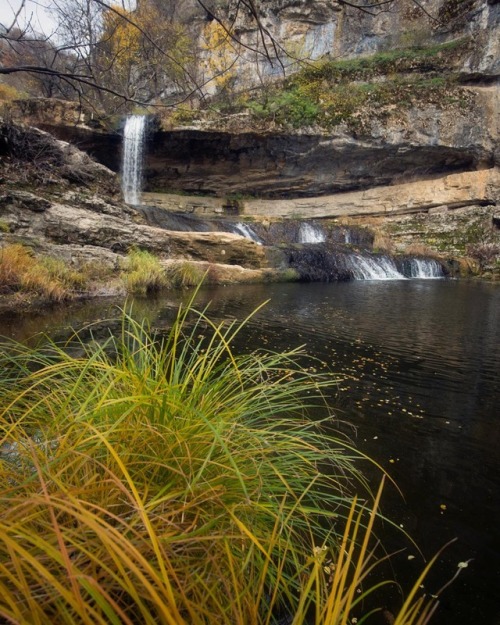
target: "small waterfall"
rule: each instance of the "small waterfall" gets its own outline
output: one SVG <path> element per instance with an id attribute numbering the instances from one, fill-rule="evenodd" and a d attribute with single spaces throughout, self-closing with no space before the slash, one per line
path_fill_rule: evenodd
<path id="1" fill-rule="evenodd" d="M 311 243 L 316 244 L 325 242 L 326 238 L 324 231 L 319 227 L 307 222 L 303 222 L 300 226 L 298 233 L 298 243 Z"/>
<path id="2" fill-rule="evenodd" d="M 143 162 L 145 139 L 146 116 L 142 115 L 132 115 L 127 118 L 124 128 L 123 145 L 122 172 L 122 189 L 124 200 L 127 204 L 139 205 L 140 201 Z"/>
<path id="3" fill-rule="evenodd" d="M 433 259 L 391 257 L 387 255 L 364 252 L 352 252 L 330 240 L 323 244 L 298 247 L 294 246 L 287 250 L 289 266 L 296 270 L 302 281 L 321 281 L 325 282 L 354 280 L 373 281 L 402 280 L 421 278 L 445 278 L 445 272 L 439 262 Z"/>
<path id="4" fill-rule="evenodd" d="M 250 239 L 260 245 L 262 245 L 262 241 L 252 229 L 248 225 L 244 223 L 239 222 L 233 225 L 234 230 L 236 234 L 240 234 L 246 238 Z"/>
<path id="5" fill-rule="evenodd" d="M 387 256 L 362 256 L 358 254 L 347 255 L 346 262 L 355 280 L 397 280 L 406 279 L 405 275 L 399 272 L 393 260 Z"/>
<path id="6" fill-rule="evenodd" d="M 351 232 L 349 229 L 345 229 L 344 236 L 344 242 L 346 245 L 350 245 L 352 242 Z"/>
<path id="7" fill-rule="evenodd" d="M 436 279 L 443 278 L 444 276 L 443 268 L 439 262 L 433 259 L 410 258 L 403 261 L 403 271 L 406 276 L 410 278 L 427 279 Z"/>

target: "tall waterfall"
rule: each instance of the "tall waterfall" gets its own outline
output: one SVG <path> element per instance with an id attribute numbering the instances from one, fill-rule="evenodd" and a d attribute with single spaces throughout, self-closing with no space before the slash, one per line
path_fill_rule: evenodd
<path id="1" fill-rule="evenodd" d="M 127 204 L 139 204 L 140 200 L 144 151 L 145 139 L 146 116 L 142 115 L 132 115 L 127 118 L 124 129 L 123 144 L 122 169 L 122 190 L 124 199 Z"/>
<path id="2" fill-rule="evenodd" d="M 307 222 L 303 222 L 300 226 L 298 234 L 298 243 L 321 243 L 325 242 L 326 238 L 325 234 L 321 228 Z"/>

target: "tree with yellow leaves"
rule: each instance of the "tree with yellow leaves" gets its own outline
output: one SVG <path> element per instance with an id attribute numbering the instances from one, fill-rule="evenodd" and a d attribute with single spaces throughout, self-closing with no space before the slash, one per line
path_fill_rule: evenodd
<path id="1" fill-rule="evenodd" d="M 119 91 L 126 94 L 130 99 L 146 101 L 151 100 L 170 88 L 178 91 L 180 87 L 179 83 L 186 78 L 186 68 L 189 61 L 192 47 L 188 34 L 180 24 L 169 23 L 152 2 L 142 1 L 134 11 L 128 11 L 117 5 L 110 5 L 103 13 L 103 30 L 99 47 L 100 63 L 107 62 L 111 79 Z"/>
<path id="2" fill-rule="evenodd" d="M 219 22 L 212 20 L 204 28 L 202 40 L 202 48 L 208 73 L 206 80 L 213 83 L 218 94 L 227 94 L 233 85 L 237 75 L 236 64 L 239 57 L 239 51 L 237 45 L 232 37 L 230 32 L 223 27 Z"/>

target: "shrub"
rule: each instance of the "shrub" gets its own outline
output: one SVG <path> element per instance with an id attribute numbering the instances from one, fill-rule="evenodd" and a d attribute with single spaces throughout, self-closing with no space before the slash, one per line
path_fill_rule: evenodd
<path id="1" fill-rule="evenodd" d="M 195 286 L 199 285 L 202 281 L 206 272 L 198 265 L 188 261 L 184 261 L 170 266 L 167 270 L 167 279 L 172 286 L 179 288 Z"/>
<path id="2" fill-rule="evenodd" d="M 500 245 L 496 243 L 478 243 L 474 244 L 467 245 L 466 251 L 467 255 L 473 258 L 479 262 L 481 269 L 483 269 L 491 265 L 499 264 L 500 260 Z"/>
<path id="3" fill-rule="evenodd" d="M 23 94 L 16 88 L 10 85 L 0 82 L 0 101 L 9 102 L 19 99 L 24 96 L 27 97 Z"/>
<path id="4" fill-rule="evenodd" d="M 13 290 L 17 290 L 22 287 L 23 277 L 29 270 L 33 266 L 34 262 L 33 258 L 28 248 L 18 244 L 12 244 L 0 248 L 0 291 L 5 292 Z"/>
<path id="5" fill-rule="evenodd" d="M 288 91 L 284 90 L 268 98 L 262 103 L 258 101 L 249 102 L 249 108 L 257 118 L 270 118 L 281 124 L 289 124 L 296 127 L 312 124 L 316 121 L 319 110 L 317 105 L 307 95 L 297 90 Z"/>

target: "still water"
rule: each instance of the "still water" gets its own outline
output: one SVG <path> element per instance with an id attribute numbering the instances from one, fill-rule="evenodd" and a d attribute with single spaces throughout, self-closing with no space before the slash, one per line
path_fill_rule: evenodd
<path id="1" fill-rule="evenodd" d="M 211 301 L 211 317 L 218 319 L 242 319 L 265 299 L 270 302 L 250 321 L 238 349 L 248 346 L 280 349 L 304 345 L 318 360 L 318 366 L 339 373 L 339 382 L 329 401 L 339 420 L 353 424 L 356 430 L 349 430 L 359 448 L 376 459 L 394 478 L 404 495 L 404 501 L 395 489 L 387 488 L 384 512 L 411 534 L 427 558 L 454 537 L 458 540 L 445 550 L 425 588 L 432 594 L 456 573 L 458 562 L 469 562 L 455 582 L 443 593 L 439 613 L 431 622 L 437 625 L 500 625 L 500 349 L 500 287 L 492 284 L 441 280 L 363 281 L 327 284 L 249 285 L 201 289 L 197 301 L 200 307 Z M 63 337 L 66 328 L 117 315 L 113 302 L 93 302 L 28 316 L 6 315 L 0 318 L 0 334 L 24 340 L 39 330 Z M 149 317 L 156 326 L 166 326 L 181 297 L 169 294 L 167 298 L 134 302 L 135 314 Z M 422 558 L 407 544 L 407 550 L 394 558 L 394 565 L 403 585 L 422 569 Z"/>

